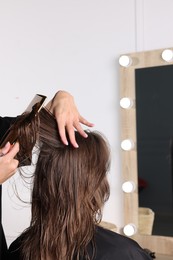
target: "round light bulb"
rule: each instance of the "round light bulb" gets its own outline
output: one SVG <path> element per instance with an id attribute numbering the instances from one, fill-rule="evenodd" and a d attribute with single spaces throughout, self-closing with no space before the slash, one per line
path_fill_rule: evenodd
<path id="1" fill-rule="evenodd" d="M 133 106 L 133 102 L 130 98 L 126 97 L 125 97 L 121 99 L 120 102 L 120 106 L 125 109 L 128 109 L 132 107 Z"/>
<path id="2" fill-rule="evenodd" d="M 128 225 L 124 226 L 123 231 L 125 235 L 131 237 L 129 236 L 133 236 L 136 232 L 137 230 L 135 225 L 133 224 L 126 224 Z"/>
<path id="3" fill-rule="evenodd" d="M 126 151 L 129 151 L 133 149 L 134 147 L 134 142 L 130 139 L 126 139 L 122 141 L 121 144 L 121 148 Z"/>
<path id="4" fill-rule="evenodd" d="M 128 67 L 129 66 L 132 64 L 132 60 L 131 57 L 130 57 L 126 55 L 121 55 L 123 56 L 120 56 L 119 60 L 119 64 L 124 67 Z"/>
<path id="5" fill-rule="evenodd" d="M 168 62 L 172 61 L 173 59 L 173 51 L 169 49 L 167 49 L 163 51 L 162 54 L 162 59 Z"/>
<path id="6" fill-rule="evenodd" d="M 123 183 L 122 186 L 122 190 L 126 193 L 132 193 L 135 189 L 135 183 L 131 181 L 127 181 Z"/>

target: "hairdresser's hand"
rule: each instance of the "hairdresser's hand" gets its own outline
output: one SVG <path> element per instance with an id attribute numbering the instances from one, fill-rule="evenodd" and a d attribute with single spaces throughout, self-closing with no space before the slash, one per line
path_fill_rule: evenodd
<path id="1" fill-rule="evenodd" d="M 93 127 L 93 124 L 89 122 L 79 114 L 78 110 L 75 104 L 74 99 L 72 95 L 65 91 L 61 91 L 57 92 L 53 99 L 46 105 L 47 109 L 52 113 L 53 113 L 56 118 L 60 135 L 63 143 L 67 145 L 68 145 L 68 143 L 66 133 L 67 131 L 70 141 L 74 147 L 78 147 L 78 145 L 75 139 L 75 132 L 74 134 L 75 128 L 83 137 L 87 137 L 86 133 L 84 131 L 81 126 L 81 124 L 83 124 L 89 127 Z"/>
<path id="2" fill-rule="evenodd" d="M 18 160 L 14 159 L 15 155 L 18 153 L 19 149 L 19 145 L 20 144 L 16 143 L 13 145 L 12 146 L 9 142 L 1 149 L 0 150 L 0 156 L 1 154 L 0 161 L 0 184 L 1 184 L 7 180 L 9 178 L 16 172 L 18 165 Z"/>

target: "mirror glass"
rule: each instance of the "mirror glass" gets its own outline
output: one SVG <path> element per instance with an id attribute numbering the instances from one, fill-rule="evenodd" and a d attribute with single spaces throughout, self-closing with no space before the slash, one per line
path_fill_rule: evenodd
<path id="1" fill-rule="evenodd" d="M 166 66 L 161 66 L 136 69 L 135 74 L 136 103 L 137 137 L 138 176 L 139 194 L 139 206 L 149 208 L 153 210 L 155 214 L 152 234 L 156 235 L 173 236 L 173 65 Z"/>

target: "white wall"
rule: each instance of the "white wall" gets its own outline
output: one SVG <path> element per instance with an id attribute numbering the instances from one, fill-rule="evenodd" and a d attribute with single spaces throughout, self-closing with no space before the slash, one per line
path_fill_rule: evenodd
<path id="1" fill-rule="evenodd" d="M 104 220 L 115 223 L 118 227 L 122 227 L 123 223 L 122 193 L 121 186 L 119 123 L 119 75 L 118 58 L 120 54 L 137 51 L 173 46 L 172 30 L 172 19 L 173 0 L 67 0 L 0 0 L 0 75 L 1 97 L 0 105 L 1 115 L 15 115 L 22 112 L 35 93 L 47 94 L 50 99 L 58 89 L 64 89 L 73 94 L 81 114 L 95 124 L 95 128 L 103 132 L 109 140 L 112 150 L 112 165 L 109 177 L 111 188 L 111 196 L 104 210 Z M 22 203 L 14 196 L 12 186 L 13 179 L 3 185 L 3 222 L 8 241 L 14 239 L 29 223 L 30 212 L 29 207 Z M 24 188 L 16 174 L 20 192 L 23 198 L 29 198 L 29 191 Z"/>

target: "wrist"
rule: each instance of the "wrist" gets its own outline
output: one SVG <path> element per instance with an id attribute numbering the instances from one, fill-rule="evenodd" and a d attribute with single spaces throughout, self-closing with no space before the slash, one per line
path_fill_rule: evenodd
<path id="1" fill-rule="evenodd" d="M 74 99 L 72 95 L 68 92 L 63 90 L 59 90 L 54 96 L 53 99 L 51 99 L 48 103 L 45 108 L 50 112 L 54 114 L 54 109 L 58 107 L 62 103 L 67 104 L 71 102 L 72 100 L 74 103 Z"/>

